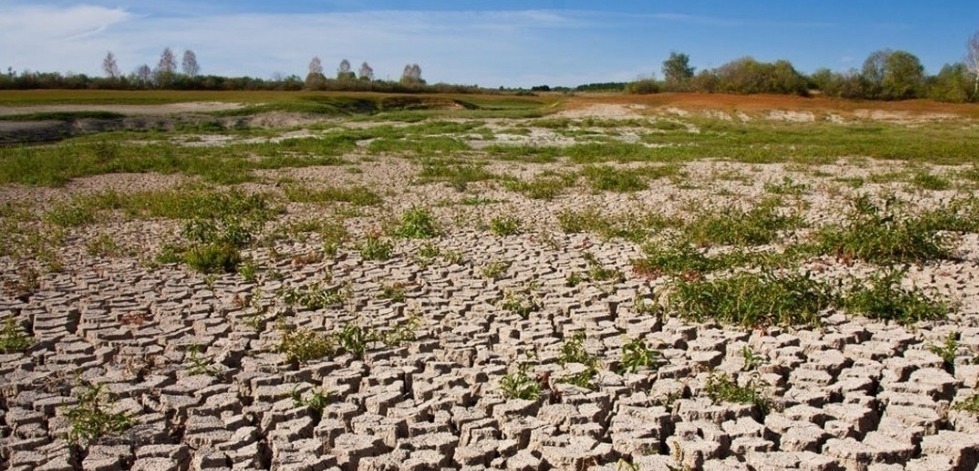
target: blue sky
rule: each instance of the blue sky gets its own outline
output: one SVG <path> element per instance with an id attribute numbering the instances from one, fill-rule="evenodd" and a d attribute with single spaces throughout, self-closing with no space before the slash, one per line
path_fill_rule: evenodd
<path id="1" fill-rule="evenodd" d="M 194 49 L 204 74 L 268 77 L 293 74 L 304 76 L 311 57 L 319 56 L 329 74 L 344 57 L 357 66 L 368 61 L 378 78 L 398 79 L 405 64 L 419 63 L 426 81 L 498 86 L 573 85 L 606 81 L 625 81 L 660 73 L 660 66 L 671 50 L 687 53 L 698 70 L 717 66 L 746 55 L 764 61 L 786 59 L 807 74 L 819 67 L 841 70 L 857 67 L 874 49 L 904 49 L 918 56 L 929 73 L 936 73 L 943 64 L 962 60 L 967 38 L 979 30 L 979 10 L 974 1 L 838 0 L 803 2 L 788 0 L 726 1 L 687 0 L 590 2 L 573 0 L 419 1 L 296 0 L 292 1 L 217 0 L 201 1 L 89 0 L 85 2 L 49 0 L 0 0 L 0 68 L 101 74 L 101 62 L 107 51 L 113 51 L 123 72 L 130 72 L 143 63 L 154 67 L 163 48 Z"/>

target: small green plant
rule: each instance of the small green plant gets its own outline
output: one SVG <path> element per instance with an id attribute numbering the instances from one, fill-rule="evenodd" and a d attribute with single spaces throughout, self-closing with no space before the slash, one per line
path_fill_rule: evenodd
<path id="1" fill-rule="evenodd" d="M 804 192 L 808 190 L 808 186 L 802 183 L 796 183 L 790 176 L 783 176 L 781 183 L 768 182 L 764 184 L 764 191 L 777 195 L 784 195 L 801 196 Z"/>
<path id="2" fill-rule="evenodd" d="M 224 273 L 234 273 L 243 259 L 238 248 L 229 244 L 206 244 L 204 245 L 196 245 L 187 250 L 184 255 L 183 261 L 190 267 L 199 272 L 206 274 Z"/>
<path id="3" fill-rule="evenodd" d="M 363 359 L 369 344 L 378 339 L 375 333 L 372 329 L 363 327 L 356 323 L 352 322 L 348 322 L 337 332 L 334 335 L 337 345 L 348 353 L 359 359 Z"/>
<path id="4" fill-rule="evenodd" d="M 750 346 L 746 345 L 741 349 L 741 353 L 743 361 L 742 371 L 750 371 L 755 370 L 765 361 L 765 357 L 754 352 Z"/>
<path id="5" fill-rule="evenodd" d="M 5 321 L 2 329 L 0 329 L 0 352 L 5 354 L 10 353 L 24 352 L 30 348 L 33 343 L 32 339 L 21 330 L 12 317 L 8 317 Z"/>
<path id="6" fill-rule="evenodd" d="M 577 272 L 573 272 L 566 276 L 565 285 L 569 287 L 574 287 L 578 285 L 582 282 L 585 281 L 583 276 Z"/>
<path id="7" fill-rule="evenodd" d="M 632 192 L 645 190 L 649 187 L 639 171 L 620 169 L 606 165 L 600 166 L 587 166 L 582 170 L 582 174 L 589 183 L 593 191 L 598 192 L 608 191 L 617 192 Z"/>
<path id="8" fill-rule="evenodd" d="M 332 393 L 324 389 L 312 389 L 307 397 L 303 397 L 303 393 L 299 391 L 298 386 L 293 389 L 291 394 L 294 407 L 306 407 L 317 421 L 321 418 L 324 410 L 332 398 Z"/>
<path id="9" fill-rule="evenodd" d="M 745 386 L 741 386 L 729 376 L 725 372 L 720 374 L 711 374 L 708 378 L 703 391 L 716 403 L 721 402 L 749 404 L 756 407 L 763 417 L 770 411 L 771 405 L 771 401 L 762 394 L 759 384 L 753 379 L 748 382 Z"/>
<path id="10" fill-rule="evenodd" d="M 498 260 L 494 260 L 483 266 L 481 272 L 484 277 L 496 280 L 502 277 L 510 267 L 510 263 L 505 261 Z"/>
<path id="11" fill-rule="evenodd" d="M 819 325 L 820 311 L 835 304 L 836 297 L 828 284 L 813 279 L 809 274 L 776 276 L 770 272 L 760 274 L 742 273 L 729 277 L 710 280 L 697 279 L 691 280 L 677 280 L 670 298 L 670 305 L 683 317 L 701 321 L 712 318 L 722 322 L 739 325 L 750 328 L 769 325 Z"/>
<path id="12" fill-rule="evenodd" d="M 440 235 L 437 223 L 434 216 L 427 209 L 416 207 L 412 207 L 401 215 L 400 225 L 395 230 L 396 235 L 403 238 L 419 239 L 430 238 Z"/>
<path id="13" fill-rule="evenodd" d="M 778 236 L 779 231 L 791 229 L 802 223 L 798 216 L 781 214 L 776 200 L 769 199 L 748 210 L 743 210 L 732 206 L 716 211 L 704 213 L 691 222 L 684 230 L 686 240 L 701 246 L 712 245 L 760 245 L 772 243 Z"/>
<path id="14" fill-rule="evenodd" d="M 318 282 L 304 287 L 295 287 L 284 292 L 284 303 L 291 305 L 299 305 L 307 309 L 316 310 L 341 304 L 347 299 L 347 294 L 342 286 L 328 287 L 322 287 Z"/>
<path id="15" fill-rule="evenodd" d="M 948 258 L 949 254 L 944 241 L 935 231 L 936 218 L 930 217 L 914 217 L 899 211 L 900 201 L 893 197 L 886 198 L 881 204 L 877 204 L 867 195 L 863 195 L 852 201 L 852 208 L 847 226 L 831 226 L 823 228 L 815 234 L 816 243 L 822 253 L 833 255 L 845 260 L 858 259 L 874 263 L 903 263 Z"/>
<path id="16" fill-rule="evenodd" d="M 244 281 L 251 283 L 256 281 L 258 270 L 258 264 L 251 258 L 246 259 L 239 265 L 238 272 L 242 277 Z"/>
<path id="17" fill-rule="evenodd" d="M 622 356 L 619 369 L 620 373 L 628 372 L 633 373 L 637 372 L 640 368 L 654 368 L 657 364 L 660 354 L 655 350 L 649 349 L 643 340 L 639 338 L 634 338 L 623 344 L 622 351 Z"/>
<path id="18" fill-rule="evenodd" d="M 495 217 L 489 221 L 489 227 L 491 232 L 498 236 L 506 236 L 518 234 L 521 232 L 521 220 L 514 216 L 502 216 L 500 217 Z"/>
<path id="19" fill-rule="evenodd" d="M 503 396 L 510 399 L 536 400 L 540 398 L 542 390 L 540 382 L 529 373 L 531 365 L 528 363 L 521 363 L 515 372 L 504 375 L 501 379 L 499 384 Z"/>
<path id="20" fill-rule="evenodd" d="M 558 380 L 564 383 L 572 384 L 579 387 L 591 389 L 595 386 L 593 382 L 598 373 L 598 363 L 596 358 L 587 351 L 584 345 L 586 337 L 584 332 L 576 332 L 572 338 L 565 341 L 562 345 L 559 354 L 558 361 L 562 366 L 572 363 L 579 364 L 585 366 L 582 370 L 576 373 L 566 375 Z"/>
<path id="21" fill-rule="evenodd" d="M 536 298 L 530 290 L 522 290 L 520 291 L 509 291 L 500 303 L 499 307 L 504 310 L 517 314 L 524 319 L 528 319 L 531 313 L 538 311 L 541 307 Z"/>
<path id="22" fill-rule="evenodd" d="M 95 238 L 89 240 L 86 244 L 86 251 L 90 256 L 97 257 L 109 257 L 119 255 L 121 250 L 117 242 L 112 237 L 107 234 L 102 233 Z"/>
<path id="23" fill-rule="evenodd" d="M 633 311 L 637 314 L 646 315 L 650 315 L 661 319 L 665 314 L 665 310 L 661 304 L 655 301 L 648 300 L 641 297 L 637 294 L 633 301 Z"/>
<path id="24" fill-rule="evenodd" d="M 389 299 L 393 302 L 403 302 L 406 296 L 405 291 L 405 285 L 401 283 L 395 283 L 390 285 L 382 285 L 380 296 L 385 299 Z"/>
<path id="25" fill-rule="evenodd" d="M 944 368 L 949 371 L 954 371 L 958 348 L 958 342 L 961 335 L 957 332 L 953 332 L 948 334 L 943 344 L 931 344 L 928 350 L 942 358 Z"/>
<path id="26" fill-rule="evenodd" d="M 911 177 L 911 183 L 915 186 L 921 189 L 935 191 L 946 190 L 951 187 L 951 182 L 945 177 L 927 172 L 920 172 Z"/>
<path id="27" fill-rule="evenodd" d="M 307 329 L 298 329 L 294 330 L 282 328 L 281 337 L 277 350 L 285 355 L 287 361 L 291 363 L 296 363 L 303 364 L 326 357 L 334 352 L 334 346 L 332 340 L 326 335 Z"/>
<path id="28" fill-rule="evenodd" d="M 115 399 L 104 388 L 103 384 L 84 383 L 74 390 L 78 403 L 66 410 L 65 417 L 71 426 L 68 436 L 68 440 L 73 443 L 85 446 L 98 441 L 104 437 L 121 434 L 133 426 L 135 422 L 132 416 L 119 412 L 110 412 Z"/>
<path id="29" fill-rule="evenodd" d="M 215 376 L 219 374 L 219 371 L 212 364 L 212 358 L 202 356 L 199 345 L 194 344 L 189 347 L 186 361 L 187 363 L 187 372 L 191 375 L 200 375 Z"/>
<path id="30" fill-rule="evenodd" d="M 364 260 L 376 260 L 383 261 L 391 258 L 394 246 L 393 242 L 388 239 L 383 238 L 378 232 L 371 231 L 365 235 L 363 243 L 359 246 L 360 254 Z"/>
<path id="31" fill-rule="evenodd" d="M 593 254 L 589 252 L 585 252 L 583 256 L 588 264 L 589 265 L 588 276 L 591 281 L 601 282 L 606 281 L 610 281 L 614 283 L 620 283 L 625 281 L 625 275 L 618 269 L 605 267 L 597 260 Z"/>
<path id="32" fill-rule="evenodd" d="M 955 404 L 953 407 L 954 409 L 971 413 L 975 415 L 979 416 L 979 393 L 977 393 L 965 400 Z"/>
<path id="33" fill-rule="evenodd" d="M 943 302 L 932 300 L 916 289 L 908 289 L 901 287 L 901 280 L 904 274 L 903 270 L 889 270 L 884 272 L 876 274 L 864 283 L 858 283 L 849 290 L 844 299 L 843 304 L 849 310 L 873 319 L 892 320 L 904 325 L 909 325 L 919 321 L 946 319 L 949 312 L 948 306 Z"/>
<path id="34" fill-rule="evenodd" d="M 569 175 L 539 175 L 530 181 L 526 181 L 514 179 L 505 181 L 504 185 L 508 190 L 518 192 L 522 194 L 528 198 L 549 201 L 554 199 L 561 194 L 568 188 L 575 184 L 576 177 L 573 173 Z"/>

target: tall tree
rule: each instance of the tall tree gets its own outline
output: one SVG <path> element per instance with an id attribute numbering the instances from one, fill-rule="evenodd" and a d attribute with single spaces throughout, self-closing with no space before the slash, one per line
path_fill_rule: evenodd
<path id="1" fill-rule="evenodd" d="M 424 81 L 421 76 L 422 72 L 420 66 L 417 64 L 409 64 L 405 66 L 401 80 L 402 83 L 411 85 L 418 84 L 424 84 Z"/>
<path id="2" fill-rule="evenodd" d="M 351 64 L 347 59 L 343 59 L 340 63 L 338 67 L 337 74 L 337 80 L 343 80 L 354 79 L 356 76 L 351 69 Z"/>
<path id="3" fill-rule="evenodd" d="M 973 100 L 979 100 L 979 30 L 967 41 L 966 67 L 974 75 L 973 94 Z"/>
<path id="4" fill-rule="evenodd" d="M 308 67 L 308 73 L 306 77 L 305 84 L 306 89 L 314 90 L 324 88 L 326 81 L 326 79 L 323 73 L 323 68 L 321 60 L 318 56 L 314 56 L 311 60 Z"/>
<path id="5" fill-rule="evenodd" d="M 360 67 L 359 72 L 359 79 L 367 81 L 372 81 L 374 78 L 374 72 L 371 66 L 365 61 Z"/>
<path id="6" fill-rule="evenodd" d="M 110 50 L 104 59 L 102 64 L 102 68 L 104 72 L 106 77 L 110 79 L 116 79 L 120 76 L 120 72 L 114 55 Z"/>
<path id="7" fill-rule="evenodd" d="M 184 52 L 181 65 L 183 73 L 188 76 L 192 77 L 196 76 L 200 72 L 200 68 L 197 59 L 196 55 L 193 50 L 188 49 Z"/>
<path id="8" fill-rule="evenodd" d="M 887 57 L 882 85 L 882 97 L 886 99 L 909 99 L 919 97 L 923 94 L 923 88 L 925 80 L 924 68 L 917 56 L 905 51 L 895 51 Z"/>
<path id="9" fill-rule="evenodd" d="M 681 84 L 685 83 L 694 76 L 695 68 L 689 65 L 689 56 L 686 54 L 674 52 L 671 51 L 669 58 L 664 61 L 662 65 L 662 71 L 667 85 L 674 87 Z"/>
<path id="10" fill-rule="evenodd" d="M 871 53 L 864 62 L 861 69 L 861 78 L 865 85 L 866 90 L 864 92 L 865 98 L 879 98 L 882 93 L 887 58 L 894 52 L 889 49 L 882 49 Z"/>
<path id="11" fill-rule="evenodd" d="M 136 68 L 135 72 L 136 78 L 141 85 L 146 86 L 151 82 L 153 74 L 152 75 L 152 70 L 147 64 L 143 64 Z"/>
<path id="12" fill-rule="evenodd" d="M 172 83 L 177 67 L 175 55 L 172 49 L 167 46 L 162 53 L 157 65 L 155 72 L 156 84 L 161 87 L 167 87 Z"/>

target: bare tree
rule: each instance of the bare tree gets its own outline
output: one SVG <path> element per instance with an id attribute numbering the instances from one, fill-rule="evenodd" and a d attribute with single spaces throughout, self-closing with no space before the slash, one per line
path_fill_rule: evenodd
<path id="1" fill-rule="evenodd" d="M 152 79 L 152 69 L 146 64 L 138 66 L 135 72 L 136 77 L 139 82 L 144 85 L 148 84 Z"/>
<path id="2" fill-rule="evenodd" d="M 372 81 L 374 78 L 374 72 L 371 66 L 365 61 L 360 67 L 359 72 L 359 79 L 367 81 Z"/>
<path id="3" fill-rule="evenodd" d="M 323 69 L 321 60 L 318 56 L 314 56 L 311 60 L 308 67 L 308 74 L 312 75 L 316 74 L 321 75 L 323 74 Z"/>
<path id="4" fill-rule="evenodd" d="M 176 71 L 176 61 L 174 52 L 167 46 L 161 54 L 160 60 L 157 65 L 157 71 L 164 73 L 172 73 Z"/>
<path id="5" fill-rule="evenodd" d="M 116 79 L 120 76 L 120 72 L 114 55 L 110 50 L 104 59 L 102 64 L 102 68 L 107 78 L 112 79 Z"/>
<path id="6" fill-rule="evenodd" d="M 974 91 L 973 93 L 974 99 L 979 99 L 979 30 L 967 41 L 967 48 L 966 65 L 968 69 L 974 76 Z"/>
<path id="7" fill-rule="evenodd" d="M 196 55 L 193 50 L 188 49 L 184 52 L 182 60 L 182 70 L 185 75 L 192 77 L 198 75 L 200 68 L 197 60 Z"/>

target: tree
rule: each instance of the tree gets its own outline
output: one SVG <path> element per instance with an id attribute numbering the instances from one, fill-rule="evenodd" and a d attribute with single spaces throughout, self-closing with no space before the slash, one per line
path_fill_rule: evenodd
<path id="1" fill-rule="evenodd" d="M 934 77 L 930 79 L 928 89 L 928 97 L 937 101 L 961 103 L 969 100 L 970 88 L 970 73 L 966 65 L 962 63 L 945 64 L 939 73 Z"/>
<path id="2" fill-rule="evenodd" d="M 405 66 L 401 80 L 402 84 L 413 85 L 420 85 L 425 83 L 421 76 L 422 72 L 420 66 L 417 64 L 409 64 Z"/>
<path id="3" fill-rule="evenodd" d="M 915 98 L 922 95 L 925 79 L 924 68 L 919 59 L 914 55 L 905 51 L 895 51 L 888 56 L 885 62 L 885 67 L 882 85 L 882 98 L 897 100 Z"/>
<path id="4" fill-rule="evenodd" d="M 147 85 L 151 82 L 153 74 L 151 68 L 146 64 L 138 66 L 135 72 L 136 78 L 139 83 L 143 86 Z"/>
<path id="5" fill-rule="evenodd" d="M 172 82 L 175 74 L 177 65 L 175 55 L 171 48 L 166 47 L 162 53 L 156 68 L 155 73 L 157 86 L 164 87 L 169 86 Z"/>
<path id="6" fill-rule="evenodd" d="M 198 75 L 200 68 L 194 51 L 188 49 L 184 52 L 182 60 L 182 70 L 185 75 L 192 77 Z"/>
<path id="7" fill-rule="evenodd" d="M 674 52 L 671 51 L 669 58 L 662 63 L 662 70 L 667 86 L 673 88 L 677 88 L 686 83 L 694 76 L 695 68 L 689 65 L 689 56 L 686 54 Z"/>
<path id="8" fill-rule="evenodd" d="M 338 66 L 337 75 L 337 80 L 351 80 L 356 78 L 355 73 L 351 69 L 351 64 L 347 59 L 343 59 Z"/>
<path id="9" fill-rule="evenodd" d="M 861 69 L 861 79 L 864 83 L 864 98 L 879 98 L 882 92 L 887 58 L 894 52 L 889 49 L 882 49 L 871 53 L 864 62 Z"/>
<path id="10" fill-rule="evenodd" d="M 371 66 L 365 61 L 360 67 L 359 72 L 359 79 L 366 81 L 372 81 L 374 78 L 374 72 Z"/>
<path id="11" fill-rule="evenodd" d="M 120 72 L 114 55 L 110 50 L 104 59 L 102 64 L 102 68 L 107 78 L 112 80 L 116 79 L 120 76 Z"/>
<path id="12" fill-rule="evenodd" d="M 979 30 L 967 41 L 967 47 L 966 66 L 969 71 L 974 76 L 973 91 L 973 100 L 979 100 Z"/>
<path id="13" fill-rule="evenodd" d="M 325 87 L 326 79 L 323 72 L 322 62 L 318 56 L 314 56 L 311 60 L 308 67 L 308 73 L 305 82 L 305 88 L 311 90 L 321 89 Z"/>

